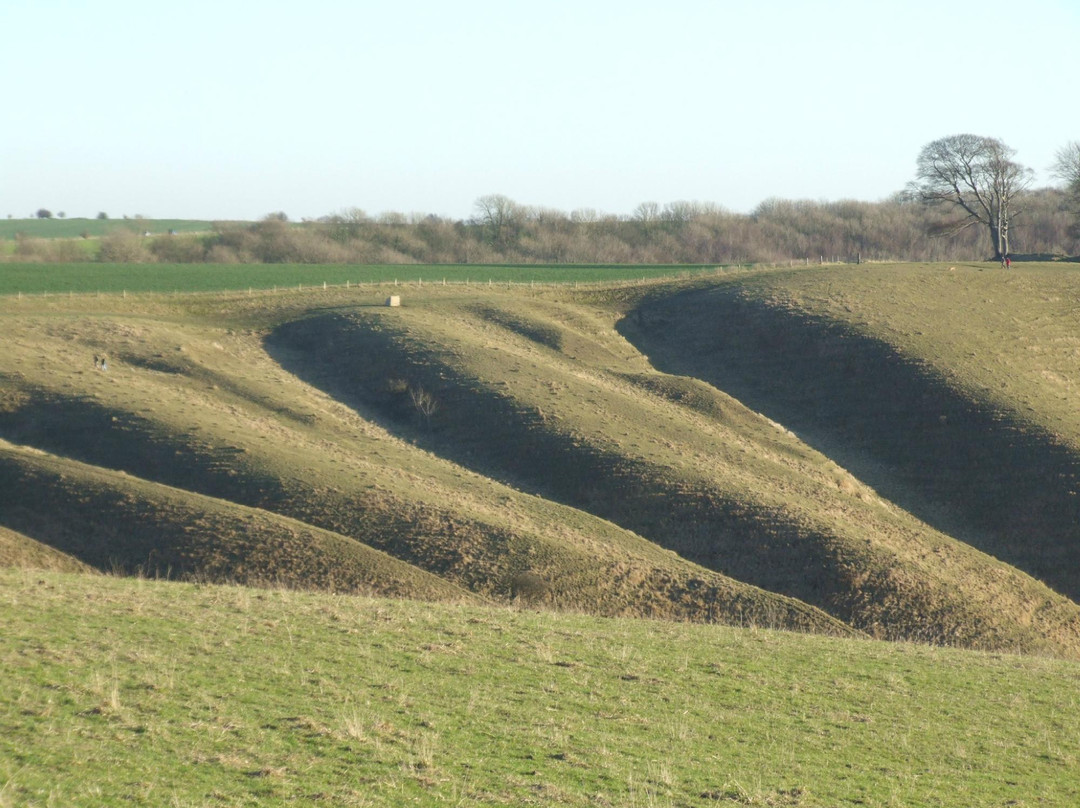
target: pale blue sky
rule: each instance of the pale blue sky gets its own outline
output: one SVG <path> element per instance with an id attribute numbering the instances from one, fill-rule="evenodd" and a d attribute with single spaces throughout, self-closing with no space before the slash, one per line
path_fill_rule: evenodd
<path id="1" fill-rule="evenodd" d="M 1000 137 L 1045 185 L 1055 150 L 1079 136 L 1080 4 L 1074 0 L 954 2 L 950 0 L 727 0 L 487 2 L 337 2 L 333 0 L 169 3 L 117 0 L 0 0 L 0 74 L 6 78 L 0 125 L 0 215 L 25 216 L 42 207 L 76 216 L 139 214 L 159 218 L 255 218 L 280 209 L 296 220 L 359 206 L 372 215 L 391 210 L 469 217 L 479 196 L 498 192 L 526 205 L 628 214 L 641 202 L 703 201 L 746 213 L 765 198 L 881 200 L 910 181 L 919 149 L 932 139 L 963 132 Z"/>

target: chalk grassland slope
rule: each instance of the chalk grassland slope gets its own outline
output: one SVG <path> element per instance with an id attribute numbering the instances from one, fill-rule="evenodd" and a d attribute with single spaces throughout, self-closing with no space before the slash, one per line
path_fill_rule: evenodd
<path id="1" fill-rule="evenodd" d="M 100 569 L 131 574 L 198 574 L 201 578 L 253 585 L 274 585 L 427 600 L 479 600 L 473 595 L 447 581 L 345 537 L 258 509 L 252 509 L 35 451 L 22 450 L 0 440 L 0 483 L 8 500 L 5 522 L 34 532 L 52 550 Z"/>
<path id="2" fill-rule="evenodd" d="M 283 324 L 268 340 L 269 351 L 287 368 L 394 429 L 410 433 L 419 444 L 458 463 L 609 520 L 691 560 L 742 581 L 800 599 L 876 636 L 956 643 L 979 647 L 1077 648 L 1080 614 L 1076 605 L 1035 580 L 935 530 L 876 496 L 873 491 L 781 428 L 699 381 L 658 374 L 613 328 L 617 314 L 569 302 L 505 296 L 478 302 L 456 298 L 427 301 L 425 307 L 337 311 Z M 437 405 L 419 418 L 409 392 L 420 390 Z"/>
<path id="3" fill-rule="evenodd" d="M 70 309 L 96 301 L 42 303 L 38 315 L 8 318 L 9 351 L 3 359 L 0 432 L 12 445 L 4 454 L 4 525 L 41 541 L 61 537 L 64 548 L 94 563 L 156 574 L 182 574 L 318 586 L 376 586 L 377 571 L 364 572 L 363 564 L 385 563 L 380 551 L 484 597 L 601 613 L 777 625 L 804 630 L 852 633 L 843 623 L 799 601 L 753 587 L 697 565 L 595 516 L 526 494 L 423 451 L 283 370 L 263 349 L 261 333 L 246 325 L 304 314 L 314 301 L 300 296 L 293 309 L 279 310 L 245 298 L 197 302 L 203 312 L 177 311 L 159 301 L 112 301 L 119 309 L 110 314 L 84 314 Z M 82 465 L 44 467 L 39 455 L 16 447 L 27 446 Z M 117 473 L 170 487 L 129 490 Z M 233 504 L 216 518 L 207 497 Z M 334 573 L 335 558 L 349 558 L 349 575 Z M 86 519 L 124 527 L 87 531 Z M 95 370 L 94 355 L 108 355 L 109 371 Z M 336 300 L 351 309 L 358 298 L 345 295 Z M 89 464 L 110 472 L 108 478 L 90 473 Z M 263 511 L 304 523 L 283 524 Z"/>
<path id="4" fill-rule="evenodd" d="M 7 472 L 24 481 L 40 475 L 28 446 L 62 458 L 289 519 L 390 555 L 482 597 L 592 612 L 760 624 L 1080 657 L 1080 607 L 1029 574 L 979 550 L 958 511 L 942 522 L 918 503 L 884 496 L 876 480 L 820 442 L 811 447 L 759 411 L 797 429 L 724 375 L 710 353 L 724 333 L 714 305 L 726 295 L 744 299 L 797 274 L 769 272 L 675 284 L 628 286 L 589 291 L 410 287 L 400 310 L 374 305 L 384 295 L 371 289 L 286 295 L 11 301 L 3 308 L 7 350 L 0 362 L 0 436 L 11 443 Z M 5 502 L 0 524 L 39 541 L 53 528 L 66 480 L 89 480 L 71 472 L 55 475 L 39 505 Z M 230 527 L 219 540 L 249 548 L 260 540 Z M 123 565 L 146 570 L 155 561 L 134 552 Z M 111 360 L 107 374 L 93 369 L 92 356 L 103 353 Z M 284 561 L 264 576 L 286 578 Z M 1050 529 L 1044 545 L 1058 548 Z M 193 498 L 191 512 L 207 507 Z"/>
<path id="5" fill-rule="evenodd" d="M 1075 402 L 1080 374 L 1080 303 L 1076 270 L 1022 266 L 1009 272 L 964 265 L 955 268 L 914 266 L 775 273 L 738 286 L 715 286 L 653 299 L 624 323 L 624 332 L 664 370 L 693 375 L 725 389 L 755 409 L 781 421 L 890 499 L 937 527 L 1029 573 L 1074 599 L 1080 596 L 1080 423 Z"/>
<path id="6" fill-rule="evenodd" d="M 413 602 L 0 569 L 0 805 L 326 805 L 801 806 L 1077 805 L 1080 801 L 1080 739 L 1074 727 L 1080 668 L 1077 663 L 766 631 Z"/>

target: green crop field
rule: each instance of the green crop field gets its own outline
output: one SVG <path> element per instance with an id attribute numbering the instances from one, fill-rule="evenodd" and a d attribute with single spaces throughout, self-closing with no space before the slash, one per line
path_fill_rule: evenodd
<path id="1" fill-rule="evenodd" d="M 1080 737 L 1075 728 L 1080 676 L 1078 663 L 773 632 L 394 601 L 27 571 L 0 571 L 0 678 L 0 806 L 329 804 L 342 806 L 479 805 L 652 806 L 1071 806 L 1080 801 Z"/>
<path id="2" fill-rule="evenodd" d="M 29 219 L 0 219 L 0 241 L 14 240 L 19 233 L 32 238 L 52 239 L 89 237 L 93 238 L 101 236 L 118 229 L 127 229 L 159 235 L 174 231 L 178 233 L 206 232 L 212 229 L 214 223 L 207 221 L 151 219 L 111 219 L 61 218 L 43 219 L 33 218 Z"/>
<path id="3" fill-rule="evenodd" d="M 505 266 L 473 265 L 396 265 L 376 266 L 268 264 L 248 265 L 180 264 L 60 264 L 0 262 L 0 295 L 85 294 L 135 292 L 208 292 L 279 289 L 312 289 L 316 287 L 398 282 L 408 284 L 504 284 L 586 283 L 678 277 L 726 271 L 713 266 L 539 265 Z"/>

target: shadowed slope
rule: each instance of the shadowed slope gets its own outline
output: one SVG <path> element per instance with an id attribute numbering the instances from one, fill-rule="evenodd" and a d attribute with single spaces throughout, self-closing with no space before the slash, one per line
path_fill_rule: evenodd
<path id="1" fill-rule="evenodd" d="M 929 523 L 1025 571 L 1075 600 L 1080 594 L 1080 454 L 1071 443 L 987 395 L 988 382 L 982 391 L 958 384 L 956 358 L 945 372 L 893 345 L 900 335 L 879 299 L 894 297 L 884 289 L 863 290 L 862 318 L 872 306 L 879 310 L 873 326 L 842 322 L 833 307 L 829 318 L 791 300 L 782 278 L 764 284 L 700 289 L 649 301 L 623 323 L 622 330 L 663 369 L 700 377 L 786 425 L 893 501 Z M 970 348 L 958 351 L 980 364 L 988 360 Z M 953 326 L 961 343 L 966 332 Z M 881 282 L 903 283 L 903 279 L 886 278 Z M 965 294 L 980 295 L 977 286 Z M 971 330 L 986 327 L 972 321 Z"/>
<path id="2" fill-rule="evenodd" d="M 0 567 L 18 567 L 32 569 L 45 569 L 63 572 L 90 572 L 92 567 L 53 547 L 35 540 L 23 534 L 0 525 Z"/>
<path id="3" fill-rule="evenodd" d="M 394 437 L 287 374 L 261 352 L 255 336 L 163 323 L 99 321 L 34 328 L 20 337 L 40 351 L 1 379 L 9 404 L 0 415 L 0 433 L 18 443 L 170 486 L 174 496 L 178 489 L 279 514 L 360 542 L 487 597 L 600 613 L 774 625 L 795 629 L 851 634 L 851 629 L 806 604 L 741 584 L 684 561 L 646 541 L 595 517 L 529 496 L 434 457 Z M 1 491 L 4 509 L 46 536 L 53 511 L 68 507 L 92 523 L 124 497 L 107 489 L 125 479 L 106 471 L 86 494 L 96 506 L 79 507 L 77 489 L 65 487 L 54 473 L 35 500 L 33 452 L 11 461 L 12 483 Z M 98 559 L 109 554 L 109 541 L 118 541 L 127 565 L 159 564 L 151 532 L 142 528 L 132 546 L 99 533 Z M 185 524 L 208 503 L 195 496 L 181 508 L 150 508 L 153 517 Z M 220 559 L 211 551 L 216 528 L 201 533 L 214 575 L 228 576 L 233 559 L 223 544 Z M 114 357 L 108 374 L 84 369 L 88 343 Z M 328 585 L 314 561 L 285 574 L 303 578 L 311 571 L 307 586 Z M 80 523 L 76 519 L 55 533 L 71 543 Z M 239 542 L 242 532 L 229 520 L 223 531 Z"/>
<path id="4" fill-rule="evenodd" d="M 0 440 L 0 487 L 4 492 L 3 523 L 100 570 L 169 577 L 185 577 L 259 585 L 276 585 L 350 593 L 376 594 L 425 600 L 462 601 L 475 600 L 472 595 L 444 580 L 364 546 L 356 541 L 263 511 L 259 511 L 12 446 Z"/>
<path id="5" fill-rule="evenodd" d="M 499 300 L 483 307 L 449 302 L 428 309 L 340 311 L 282 325 L 268 341 L 269 350 L 290 369 L 390 428 L 457 462 L 606 518 L 704 565 L 744 581 L 812 603 L 860 628 L 883 636 L 959 643 L 980 647 L 1028 647 L 1080 654 L 1080 610 L 1033 580 L 941 534 L 883 502 L 851 476 L 768 421 L 702 382 L 650 373 L 646 362 L 614 333 L 598 311 L 564 305 L 561 318 L 549 305 Z M 439 405 L 432 413 L 418 413 L 409 392 L 423 389 Z"/>

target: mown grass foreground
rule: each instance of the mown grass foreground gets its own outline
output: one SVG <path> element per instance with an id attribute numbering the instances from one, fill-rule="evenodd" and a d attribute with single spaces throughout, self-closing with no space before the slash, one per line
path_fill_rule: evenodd
<path id="1" fill-rule="evenodd" d="M 757 630 L 400 601 L 5 569 L 0 576 L 0 805 L 325 805 L 836 806 L 1076 805 L 1080 799 L 1080 739 L 1075 726 L 1080 666 L 1072 662 Z"/>

